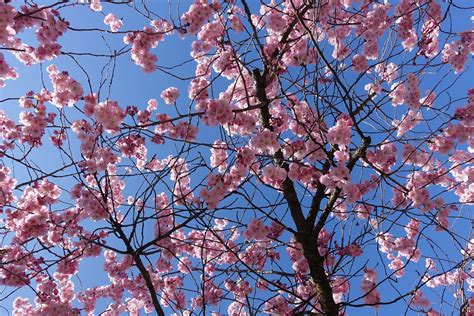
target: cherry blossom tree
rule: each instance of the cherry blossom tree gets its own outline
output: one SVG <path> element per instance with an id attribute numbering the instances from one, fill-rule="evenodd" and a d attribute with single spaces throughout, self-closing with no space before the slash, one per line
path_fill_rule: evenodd
<path id="1" fill-rule="evenodd" d="M 160 315 L 350 315 L 384 312 L 430 315 L 474 315 L 474 239 L 472 233 L 474 194 L 474 92 L 469 60 L 474 53 L 474 33 L 467 1 L 413 0 L 316 0 L 62 1 L 0 0 L 0 211 L 0 278 L 2 307 L 16 315 L 109 315 L 150 313 Z"/>

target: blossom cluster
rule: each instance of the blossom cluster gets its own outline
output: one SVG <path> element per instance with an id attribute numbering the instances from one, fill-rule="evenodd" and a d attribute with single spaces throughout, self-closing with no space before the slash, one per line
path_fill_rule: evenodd
<path id="1" fill-rule="evenodd" d="M 114 32 L 118 32 L 119 30 L 123 25 L 123 24 L 122 20 L 118 19 L 114 14 L 110 13 L 106 15 L 106 16 L 104 19 L 104 24 L 108 25 L 109 26 L 111 31 Z"/>
<path id="2" fill-rule="evenodd" d="M 152 313 L 155 308 L 150 291 L 153 287 L 161 307 L 182 314 L 205 312 L 228 301 L 228 315 L 254 315 L 251 297 L 266 297 L 259 310 L 274 315 L 291 315 L 300 310 L 323 314 L 318 281 L 326 283 L 336 304 L 343 307 L 355 282 L 360 281 L 360 302 L 380 308 L 382 304 L 380 287 L 393 276 L 400 278 L 424 258 L 426 273 L 418 278 L 427 287 L 461 287 L 474 292 L 474 268 L 460 265 L 448 271 L 449 263 L 437 264 L 428 247 L 427 232 L 451 233 L 454 213 L 462 222 L 464 210 L 455 205 L 474 204 L 474 90 L 468 90 L 467 103 L 453 114 L 436 107 L 444 103 L 443 82 L 420 94 L 432 65 L 463 71 L 474 50 L 472 32 L 459 33 L 459 40 L 441 46 L 443 7 L 435 1 L 402 0 L 393 8 L 386 2 L 322 0 L 320 5 L 306 7 L 305 1 L 269 1 L 251 15 L 237 1 L 195 0 L 178 21 L 152 20 L 150 25 L 122 32 L 133 62 L 147 72 L 156 71 L 158 58 L 153 49 L 175 30 L 192 41 L 190 55 L 196 63 L 189 78 L 158 93 L 164 103 L 174 105 L 157 114 L 158 100 L 150 99 L 147 104 L 122 106 L 99 87 L 86 95 L 80 83 L 51 63 L 46 69 L 53 87 L 13 98 L 21 107 L 16 121 L 9 110 L 0 111 L 0 158 L 13 164 L 15 168 L 2 161 L 0 168 L 0 219 L 9 235 L 8 244 L 0 249 L 0 285 L 16 287 L 31 286 L 38 297 L 33 304 L 20 296 L 14 302 L 14 315 L 77 315 L 82 311 L 92 315 L 102 298 L 110 302 L 104 315 Z M 62 55 L 76 56 L 58 44 L 64 32 L 79 32 L 54 9 L 63 5 L 14 7 L 0 0 L 0 44 L 27 67 Z M 108 283 L 77 291 L 75 280 L 84 258 L 101 256 Z M 63 164 L 52 171 L 32 163 L 47 133 Z M 421 288 L 410 288 L 405 296 L 410 308 L 439 316 Z M 109 29 L 86 30 L 116 37 L 125 23 L 111 12 L 102 21 Z M 0 53 L 0 84 L 18 77 L 19 68 L 12 67 L 7 53 Z M 474 255 L 474 240 L 468 239 L 459 255 L 465 263 Z M 39 46 L 35 48 L 23 42 L 21 31 L 34 30 Z M 386 254 L 380 260 L 389 270 L 375 269 L 370 249 Z M 464 310 L 470 313 L 474 308 L 474 298 L 465 293 Z M 179 97 L 186 90 L 191 103 L 184 112 Z M 379 52 L 382 40 L 393 40 L 393 48 Z M 87 1 L 93 11 L 103 10 L 100 0 Z M 29 180 L 20 180 L 22 168 L 27 168 Z M 355 81 L 349 92 L 339 85 Z M 187 291 L 195 281 L 200 291 Z M 281 259 L 286 248 L 290 264 Z M 307 243 L 306 231 L 316 232 Z M 405 56 L 410 63 L 394 63 Z M 321 271 L 314 277 L 315 262 Z M 393 189 L 380 194 L 387 185 Z M 452 104 L 465 101 L 452 98 Z"/>
<path id="3" fill-rule="evenodd" d="M 170 87 L 166 89 L 160 94 L 160 95 L 166 104 L 173 104 L 179 96 L 179 90 L 175 87 Z"/>
<path id="4" fill-rule="evenodd" d="M 164 40 L 164 35 L 168 29 L 168 24 L 161 21 L 153 20 L 150 24 L 154 27 L 145 26 L 142 31 L 131 32 L 126 34 L 123 40 L 125 44 L 131 44 L 132 46 L 131 55 L 134 62 L 142 68 L 144 72 L 149 73 L 156 70 L 156 63 L 158 59 L 155 54 L 151 53 L 151 49 L 155 48 L 159 42 Z M 116 28 L 119 24 L 118 21 L 110 22 L 112 27 Z"/>
<path id="5" fill-rule="evenodd" d="M 62 72 L 59 71 L 56 66 L 50 65 L 47 69 L 50 78 L 53 85 L 54 90 L 51 94 L 51 103 L 59 107 L 66 106 L 73 106 L 77 102 L 78 102 L 83 95 L 84 92 L 80 83 L 70 77 L 68 73 L 64 71 Z"/>

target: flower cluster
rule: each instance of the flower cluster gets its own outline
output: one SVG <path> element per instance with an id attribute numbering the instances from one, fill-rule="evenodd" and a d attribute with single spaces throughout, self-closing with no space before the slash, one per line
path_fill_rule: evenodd
<path id="1" fill-rule="evenodd" d="M 282 189 L 282 185 L 285 180 L 287 176 L 287 172 L 284 168 L 275 166 L 273 165 L 266 165 L 262 170 L 262 181 L 267 184 L 276 188 Z"/>
<path id="2" fill-rule="evenodd" d="M 51 65 L 47 67 L 47 71 L 51 80 L 54 90 L 51 95 L 51 103 L 59 107 L 68 106 L 72 106 L 79 101 L 82 96 L 84 92 L 82 87 L 79 82 L 73 79 L 69 76 L 68 72 L 64 71 L 60 72 L 55 65 Z"/>
<path id="3" fill-rule="evenodd" d="M 266 153 L 273 154 L 280 149 L 280 145 L 277 139 L 277 134 L 268 130 L 263 130 L 255 135 L 251 140 L 251 147 L 259 153 L 266 154 Z"/>
<path id="4" fill-rule="evenodd" d="M 423 55 L 427 57 L 433 57 L 437 55 L 439 50 L 438 45 L 439 47 L 439 26 L 442 20 L 441 6 L 439 3 L 432 1 L 434 2 L 427 2 L 426 5 L 428 6 L 427 11 L 427 15 L 424 23 L 422 27 L 422 32 L 421 45 L 419 54 Z"/>
<path id="5" fill-rule="evenodd" d="M 205 78 L 201 78 L 199 77 L 192 80 L 189 86 L 189 93 L 188 95 L 191 100 L 194 100 L 198 102 L 200 101 L 204 101 L 208 98 L 209 94 L 208 95 L 209 82 Z"/>
<path id="6" fill-rule="evenodd" d="M 363 252 L 360 246 L 354 243 L 353 243 L 338 250 L 338 254 L 342 256 L 345 255 L 353 257 L 356 257 L 361 256 Z"/>
<path id="7" fill-rule="evenodd" d="M 14 7 L 2 1 L 0 4 L 0 44 L 4 45 L 8 44 L 12 44 L 14 41 L 13 36 L 18 32 L 14 28 L 15 22 L 15 18 L 17 13 Z"/>
<path id="8" fill-rule="evenodd" d="M 391 100 L 392 105 L 395 106 L 400 105 L 404 103 L 405 90 L 405 86 L 404 84 L 399 82 L 395 82 L 390 86 L 391 91 L 389 94 L 389 96 Z"/>
<path id="9" fill-rule="evenodd" d="M 50 214 L 48 205 L 55 203 L 58 199 L 62 191 L 55 185 L 44 179 L 41 183 L 36 183 L 32 186 L 27 187 L 24 191 L 17 204 L 17 210 L 7 213 L 6 227 L 15 232 L 16 236 L 19 240 L 24 241 L 32 237 L 37 237 L 45 235 L 48 230 Z"/>
<path id="10" fill-rule="evenodd" d="M 206 108 L 205 113 L 204 120 L 207 124 L 211 126 L 215 126 L 219 124 L 222 125 L 232 122 L 233 115 L 231 106 L 227 100 L 223 99 L 219 99 L 217 100 L 213 99 L 208 101 L 205 107 Z"/>
<path id="11" fill-rule="evenodd" d="M 179 90 L 175 87 L 169 87 L 161 92 L 160 96 L 164 101 L 167 104 L 173 104 L 179 96 Z"/>
<path id="12" fill-rule="evenodd" d="M 58 38 L 66 31 L 70 23 L 60 18 L 59 17 L 59 12 L 54 10 L 41 10 L 41 16 L 42 20 L 39 28 L 36 33 L 38 41 L 41 44 L 34 50 L 34 56 L 35 62 L 39 62 L 45 60 L 50 60 L 60 55 L 61 45 L 58 44 Z"/>
<path id="13" fill-rule="evenodd" d="M 369 269 L 365 269 L 363 279 L 360 286 L 362 291 L 366 294 L 364 297 L 364 303 L 369 304 L 377 306 L 381 299 L 380 294 L 377 289 L 377 274 L 375 270 Z"/>
<path id="14" fill-rule="evenodd" d="M 359 72 L 363 72 L 367 70 L 368 68 L 367 58 L 363 55 L 358 55 L 357 53 L 352 59 L 352 64 L 354 71 Z"/>
<path id="15" fill-rule="evenodd" d="M 397 130 L 397 137 L 401 137 L 402 136 L 407 132 L 411 130 L 422 121 L 423 117 L 420 111 L 409 110 L 407 114 L 402 117 L 401 120 L 394 120 L 393 119 L 392 124 Z"/>
<path id="16" fill-rule="evenodd" d="M 213 46 L 218 46 L 221 41 L 222 36 L 225 34 L 225 21 L 217 15 L 215 20 L 205 24 L 201 29 L 201 30 L 198 34 L 198 39 L 204 42 Z"/>
<path id="17" fill-rule="evenodd" d="M 98 146 L 97 141 L 99 134 L 97 130 L 92 127 L 89 123 L 84 120 L 72 122 L 72 129 L 81 143 L 80 148 L 82 155 L 86 159 L 78 164 L 85 173 L 92 174 L 98 171 L 106 170 L 109 165 L 113 165 L 119 161 L 118 157 L 109 149 Z"/>
<path id="18" fill-rule="evenodd" d="M 3 144 L 0 147 L 1 150 L 12 149 L 11 141 L 15 140 L 20 138 L 21 134 L 21 127 L 16 125 L 14 121 L 4 114 L 6 113 L 0 110 L 0 136 L 3 140 Z M 0 153 L 0 157 L 2 156 Z"/>
<path id="19" fill-rule="evenodd" d="M 208 185 L 212 189 L 205 188 L 201 189 L 200 194 L 201 198 L 206 202 L 207 208 L 211 209 L 215 209 L 227 191 L 226 185 L 222 176 L 219 176 L 211 173 L 208 177 Z"/>
<path id="20" fill-rule="evenodd" d="M 281 295 L 277 295 L 268 300 L 265 304 L 265 310 L 264 308 L 265 313 L 276 315 L 291 315 L 293 311 L 293 310 L 290 306 L 288 300 L 286 299 Z"/>
<path id="21" fill-rule="evenodd" d="M 91 0 L 90 3 L 90 8 L 94 11 L 102 11 L 102 9 L 101 0 Z"/>
<path id="22" fill-rule="evenodd" d="M 261 221 L 257 219 L 251 219 L 247 226 L 247 230 L 244 233 L 244 237 L 250 240 L 262 240 L 266 239 L 268 234 L 269 234 L 269 228 L 265 226 L 265 224 Z"/>
<path id="23" fill-rule="evenodd" d="M 174 139 L 180 139 L 188 141 L 195 141 L 198 133 L 198 127 L 187 122 L 179 122 L 178 124 L 169 128 L 169 137 L 173 138 Z"/>
<path id="24" fill-rule="evenodd" d="M 471 31 L 460 34 L 461 39 L 457 41 L 445 45 L 442 54 L 442 61 L 451 65 L 456 73 L 461 73 L 464 69 L 465 63 L 467 62 L 469 55 L 474 54 L 474 33 Z"/>
<path id="25" fill-rule="evenodd" d="M 71 280 L 71 275 L 67 275 L 59 273 L 55 273 L 53 279 L 45 273 L 39 273 L 35 278 L 37 283 L 36 292 L 40 299 L 35 300 L 35 307 L 32 306 L 27 298 L 19 297 L 16 298 L 13 304 L 13 315 L 17 316 L 24 315 L 65 315 L 80 316 L 80 309 L 72 307 L 71 301 L 74 299 L 74 284 Z"/>
<path id="26" fill-rule="evenodd" d="M 297 67 L 302 65 L 315 64 L 317 60 L 317 54 L 314 48 L 308 47 L 307 41 L 302 38 L 297 40 L 295 44 L 293 44 L 289 50 L 283 55 L 282 60 L 285 64 L 289 66 L 293 66 Z"/>
<path id="27" fill-rule="evenodd" d="M 39 105 L 35 107 L 34 112 L 26 111 L 22 111 L 19 116 L 19 121 L 22 126 L 21 129 L 21 136 L 20 143 L 29 143 L 30 145 L 38 147 L 42 145 L 41 138 L 45 133 L 45 129 L 48 123 L 51 123 L 54 119 L 54 115 L 48 115 L 46 112 L 46 105 Z"/>
<path id="28" fill-rule="evenodd" d="M 117 101 L 107 100 L 96 105 L 94 109 L 94 116 L 98 123 L 101 124 L 106 131 L 112 133 L 117 132 L 125 116 L 125 113 L 119 105 Z"/>
<path id="29" fill-rule="evenodd" d="M 192 34 L 197 34 L 201 28 L 207 21 L 211 17 L 212 13 L 212 8 L 208 5 L 207 0 L 199 0 L 192 4 L 187 12 L 182 15 L 181 19 L 184 25 L 186 25 L 186 29 L 187 33 Z"/>
<path id="30" fill-rule="evenodd" d="M 357 35 L 362 36 L 366 42 L 364 43 L 363 52 L 367 59 L 373 60 L 377 59 L 378 55 L 378 40 L 390 25 L 390 20 L 387 15 L 390 8 L 390 4 L 373 4 L 373 10 L 369 11 L 364 18 L 361 18 L 360 24 L 357 28 Z"/>
<path id="31" fill-rule="evenodd" d="M 411 73 L 407 75 L 407 80 L 404 86 L 404 101 L 408 106 L 410 108 L 415 110 L 419 108 L 421 104 L 420 100 L 419 79 L 417 78 L 415 74 Z"/>
<path id="32" fill-rule="evenodd" d="M 383 144 L 373 152 L 371 151 L 367 152 L 367 160 L 376 166 L 380 171 L 385 173 L 389 173 L 392 166 L 396 164 L 397 153 L 397 149 L 394 143 L 390 143 Z"/>
<path id="33" fill-rule="evenodd" d="M 231 24 L 231 27 L 234 31 L 239 32 L 243 32 L 244 30 L 244 26 L 241 20 L 238 15 L 234 14 L 230 14 L 232 15 L 229 15 L 229 20 Z"/>
<path id="34" fill-rule="evenodd" d="M 415 7 L 414 3 L 410 0 L 403 0 L 396 6 L 395 13 L 398 17 L 396 21 L 398 25 L 397 33 L 397 37 L 401 39 L 403 47 L 408 50 L 411 51 L 417 43 L 418 38 L 416 32 L 413 27 L 414 22 L 412 12 Z"/>
<path id="35" fill-rule="evenodd" d="M 341 115 L 337 120 L 335 125 L 329 129 L 326 135 L 329 143 L 333 145 L 337 145 L 344 146 L 349 145 L 350 141 L 351 133 L 351 128 L 353 125 L 352 119 L 346 115 Z"/>
<path id="36" fill-rule="evenodd" d="M 381 63 L 376 65 L 375 70 L 377 72 L 381 79 L 385 81 L 390 84 L 390 83 L 396 79 L 398 75 L 398 71 L 397 70 L 398 68 L 396 64 L 392 63 L 384 64 L 385 63 Z"/>
<path id="37" fill-rule="evenodd" d="M 145 145 L 145 139 L 138 135 L 134 134 L 129 136 L 120 138 L 117 143 L 117 147 L 121 152 L 123 156 L 128 157 L 133 157 L 137 159 L 136 165 L 140 170 L 144 167 L 146 162 L 147 148 Z"/>
<path id="38" fill-rule="evenodd" d="M 211 167 L 216 168 L 217 168 L 220 173 L 224 173 L 226 171 L 227 167 L 227 160 L 228 156 L 226 152 L 227 147 L 226 143 L 219 140 L 216 140 L 213 145 L 211 149 L 211 156 L 210 161 Z"/>
<path id="39" fill-rule="evenodd" d="M 343 188 L 350 180 L 350 171 L 344 164 L 340 164 L 335 167 L 332 167 L 327 174 L 322 175 L 319 179 L 321 184 L 325 185 L 328 189 L 333 190 L 337 188 Z"/>
<path id="40" fill-rule="evenodd" d="M 181 158 L 176 159 L 170 156 L 169 155 L 168 161 L 171 171 L 170 179 L 175 182 L 173 193 L 175 199 L 175 203 L 178 205 L 185 204 L 185 202 L 194 202 L 194 196 L 193 192 L 190 187 L 191 180 L 187 164 L 185 160 Z"/>
<path id="41" fill-rule="evenodd" d="M 123 24 L 122 20 L 117 18 L 114 14 L 110 13 L 104 18 L 104 24 L 108 25 L 109 26 L 111 31 L 114 32 L 118 32 L 119 30 L 123 25 Z"/>
<path id="42" fill-rule="evenodd" d="M 123 40 L 125 44 L 131 44 L 132 46 L 131 55 L 134 62 L 142 68 L 144 72 L 149 73 L 155 71 L 156 69 L 157 56 L 151 53 L 150 51 L 157 46 L 158 42 L 164 40 L 164 32 L 163 27 L 167 27 L 167 24 L 154 20 L 151 23 L 153 28 L 147 26 L 142 29 L 144 30 L 128 33 Z"/>
<path id="43" fill-rule="evenodd" d="M 10 176 L 10 169 L 1 164 L 0 165 L 0 209 L 14 201 L 13 190 L 15 188 L 16 180 L 11 177 Z"/>
<path id="44" fill-rule="evenodd" d="M 0 88 L 4 86 L 4 80 L 11 79 L 15 79 L 19 76 L 18 75 L 15 68 L 8 65 L 4 57 L 3 53 L 0 53 Z"/>

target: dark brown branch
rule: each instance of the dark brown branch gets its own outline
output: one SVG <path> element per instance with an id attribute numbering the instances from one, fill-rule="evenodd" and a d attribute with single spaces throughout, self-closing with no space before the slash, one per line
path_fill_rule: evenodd
<path id="1" fill-rule="evenodd" d="M 297 228 L 297 241 L 302 245 L 304 255 L 310 268 L 310 274 L 319 295 L 318 299 L 325 315 L 330 315 L 337 316 L 339 313 L 339 307 L 334 300 L 331 285 L 324 269 L 324 259 L 319 253 L 317 246 L 317 240 L 312 232 L 312 227 L 308 226 L 305 218 L 292 180 L 286 177 L 282 187 L 283 194 L 288 204 L 294 222 Z M 270 101 L 266 95 L 265 89 L 267 82 L 258 69 L 254 69 L 253 75 L 256 86 L 256 96 L 261 105 L 260 110 L 262 126 L 273 131 L 270 121 L 271 116 L 269 112 Z M 274 154 L 274 160 L 276 164 L 288 171 L 290 166 L 284 161 L 283 151 L 279 150 Z"/>

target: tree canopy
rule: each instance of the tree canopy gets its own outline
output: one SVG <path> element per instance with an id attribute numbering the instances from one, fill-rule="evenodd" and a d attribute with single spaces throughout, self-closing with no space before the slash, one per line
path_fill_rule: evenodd
<path id="1" fill-rule="evenodd" d="M 472 234 L 474 194 L 474 93 L 471 61 L 474 49 L 471 9 L 467 1 L 412 0 L 388 1 L 350 0 L 165 0 L 0 1 L 0 279 L 2 308 L 14 315 L 139 315 L 146 313 L 161 315 L 357 315 L 383 313 L 430 315 L 474 315 L 474 238 Z"/>

